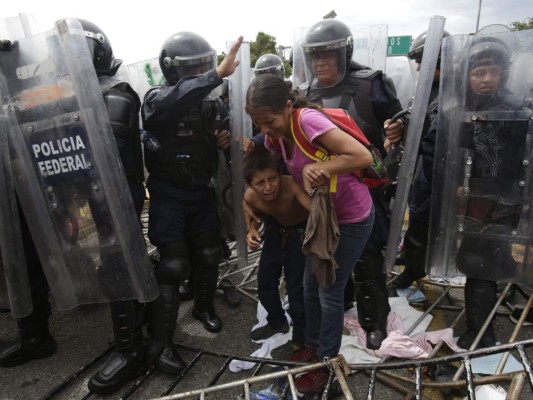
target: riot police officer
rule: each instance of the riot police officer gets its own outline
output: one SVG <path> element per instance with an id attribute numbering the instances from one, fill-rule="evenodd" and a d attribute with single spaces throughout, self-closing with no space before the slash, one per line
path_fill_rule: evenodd
<path id="1" fill-rule="evenodd" d="M 103 179 L 102 160 L 88 151 L 85 157 L 91 157 L 90 174 L 64 174 L 61 179 L 47 181 L 48 192 L 53 199 L 51 215 L 45 215 L 46 208 L 38 209 L 39 203 L 31 203 L 23 185 L 15 187 L 25 213 L 41 212 L 41 218 L 58 227 L 47 233 L 52 239 L 43 246 L 43 237 L 36 237 L 42 229 L 39 221 L 33 221 L 31 235 L 25 220 L 21 216 L 21 228 L 31 290 L 33 311 L 29 316 L 18 320 L 20 341 L 1 350 L 0 361 L 2 366 L 14 366 L 36 358 L 46 357 L 55 351 L 56 345 L 48 330 L 48 320 L 51 310 L 48 294 L 50 285 L 58 308 L 68 308 L 84 302 L 108 300 L 113 302 L 111 306 L 115 336 L 115 350 L 89 384 L 91 390 L 100 393 L 109 393 L 145 369 L 145 363 L 142 350 L 142 336 L 136 322 L 137 301 L 122 301 L 122 299 L 143 298 L 149 301 L 155 297 L 156 288 L 146 250 L 137 252 L 139 243 L 144 243 L 138 218 L 135 226 L 140 230 L 125 237 L 116 228 L 116 223 L 128 231 L 133 213 L 133 202 L 125 196 L 106 196 L 114 192 L 90 180 Z M 122 61 L 115 59 L 107 36 L 95 25 L 87 21 L 61 20 L 56 23 L 56 33 L 46 36 L 49 40 L 43 42 L 44 34 L 20 42 L 17 47 L 24 48 L 40 43 L 45 46 L 58 65 L 65 64 L 65 69 L 48 75 L 53 84 L 59 75 L 62 81 L 78 79 L 84 71 L 98 75 L 102 99 L 92 103 L 89 109 L 109 113 L 102 119 L 101 113 L 90 115 L 102 123 L 95 123 L 96 130 L 81 124 L 76 126 L 80 135 L 90 129 L 94 142 L 80 140 L 81 147 L 93 149 L 94 144 L 113 144 L 103 132 L 110 119 L 123 168 L 105 172 L 120 189 L 126 189 L 126 182 L 119 173 L 124 169 L 139 218 L 144 200 L 143 171 L 138 126 L 139 98 L 126 83 L 112 80 Z M 26 116 L 18 116 L 18 122 L 52 117 L 70 111 L 75 117 L 73 121 L 87 121 L 86 115 L 75 99 L 93 98 L 98 82 L 89 78 L 82 86 L 77 88 L 75 94 L 35 103 L 29 109 L 33 112 Z M 13 57 L 3 59 L 8 82 L 16 82 L 11 73 L 20 61 L 19 53 L 14 50 Z M 94 150 L 111 161 L 105 165 L 120 167 L 113 147 Z M 88 248 L 80 245 L 84 238 L 79 233 L 79 220 L 86 222 L 86 227 L 94 241 Z M 57 286 L 55 281 L 47 281 L 43 272 L 44 265 L 53 277 L 65 276 L 68 284 Z M 58 34 L 77 44 L 60 51 L 57 41 Z M 69 140 L 68 131 L 53 128 L 50 134 L 62 140 Z M 76 207 L 90 207 L 89 217 L 82 220 L 76 213 Z M 60 251 L 50 257 L 47 252 L 51 248 L 61 247 L 64 242 L 66 255 Z M 39 92 L 41 80 L 28 83 L 29 91 Z M 23 171 L 19 175 L 31 181 L 34 177 L 30 171 Z M 15 83 L 9 88 L 13 97 L 21 88 Z M 71 268 L 85 271 L 84 275 L 71 276 Z M 139 282 L 138 278 L 142 279 L 139 291 L 131 290 L 133 282 Z M 124 208 L 124 214 L 109 214 L 117 208 Z M 136 245 L 125 252 L 121 247 L 127 243 Z M 105 198 L 118 198 L 113 207 Z M 54 265 L 64 265 L 63 270 L 53 271 Z M 95 265 L 93 256 L 99 256 L 100 266 Z M 135 254 L 135 262 L 123 254 Z M 84 30 L 85 38 L 78 35 L 80 28 Z M 70 27 L 75 28 L 76 34 L 71 34 Z M 49 173 L 38 176 L 49 178 Z M 146 291 L 143 282 L 148 283 Z"/>
<path id="2" fill-rule="evenodd" d="M 217 130 L 217 121 L 223 120 L 219 114 L 224 109 L 217 94 L 210 93 L 223 82 L 223 78 L 232 74 L 239 63 L 235 58 L 243 37 L 235 43 L 220 65 L 216 68 L 216 53 L 205 39 L 193 32 L 179 32 L 166 39 L 161 49 L 159 61 L 167 85 L 152 88 L 146 95 L 142 107 L 143 126 L 161 143 L 161 148 L 155 152 L 145 151 L 145 164 L 149 174 L 147 185 L 150 195 L 149 224 L 149 239 L 157 247 L 161 257 L 155 271 L 161 295 L 151 304 L 150 321 L 150 335 L 147 345 L 148 360 L 161 370 L 172 373 L 178 373 L 185 367 L 185 363 L 172 345 L 179 305 L 178 285 L 193 271 L 194 275 L 194 305 L 192 311 L 193 317 L 201 321 L 205 329 L 211 332 L 219 332 L 222 328 L 222 322 L 216 314 L 213 302 L 218 278 L 218 267 L 221 257 L 220 229 L 215 196 L 212 180 L 216 174 L 218 162 L 218 147 L 228 143 L 227 132 Z"/>
<path id="3" fill-rule="evenodd" d="M 10 344 L 0 347 L 0 367 L 14 367 L 35 359 L 48 357 L 55 353 L 58 345 L 48 329 L 49 318 L 51 314 L 51 305 L 48 298 L 48 286 L 36 248 L 28 228 L 26 220 L 17 201 L 21 236 L 28 274 L 33 310 L 29 315 L 16 320 L 19 336 Z M 0 51 L 10 51 L 12 47 L 12 42 L 8 40 L 0 40 Z"/>
<path id="4" fill-rule="evenodd" d="M 468 149 L 472 153 L 471 191 L 459 187 L 458 193 L 464 193 L 465 203 L 462 209 L 465 217 L 464 232 L 471 233 L 463 238 L 459 247 L 456 261 L 458 269 L 467 276 L 465 287 L 465 306 L 467 329 L 459 338 L 457 344 L 468 350 L 496 304 L 497 281 L 515 279 L 519 273 L 517 262 L 513 255 L 512 243 L 504 238 L 511 238 L 518 228 L 524 206 L 513 192 L 513 184 L 523 176 L 523 161 L 526 148 L 527 121 L 522 123 L 488 118 L 484 121 L 475 120 L 462 132 L 461 147 Z M 510 115 L 523 108 L 522 101 L 512 94 L 505 86 L 510 70 L 510 52 L 504 42 L 495 37 L 482 36 L 474 39 L 462 65 L 468 72 L 468 87 L 466 91 L 466 110 L 472 112 L 501 112 L 510 111 Z M 480 340 L 479 347 L 490 347 L 496 345 L 496 334 L 491 320 Z M 481 190 L 474 182 L 483 182 L 484 186 Z"/>
<path id="5" fill-rule="evenodd" d="M 353 47 L 352 33 L 346 24 L 336 19 L 324 19 L 313 25 L 309 30 L 302 45 L 306 74 L 306 88 L 301 88 L 309 100 L 327 107 L 346 109 L 361 128 L 371 143 L 379 149 L 385 158 L 384 140 L 385 136 L 393 143 L 400 141 L 405 127 L 402 119 L 393 122 L 390 118 L 402 109 L 396 95 L 394 85 L 381 71 L 376 71 L 352 61 Z M 370 189 L 376 211 L 373 230 L 361 257 L 354 269 L 355 291 L 360 323 L 367 333 L 367 348 L 378 349 L 386 335 L 386 321 L 390 309 L 386 287 L 386 275 L 383 270 L 384 259 L 382 252 L 387 243 L 390 220 L 385 209 L 378 200 L 380 187 Z M 351 305 L 353 297 L 352 283 L 350 278 L 347 288 L 347 300 Z"/>
<path id="6" fill-rule="evenodd" d="M 115 59 L 109 38 L 101 29 L 92 22 L 79 19 L 84 31 L 102 92 L 126 177 L 140 226 L 140 217 L 145 200 L 144 177 L 141 142 L 139 135 L 139 112 L 141 103 L 137 94 L 127 82 L 121 81 L 113 77 L 121 65 L 123 60 Z M 114 336 L 114 350 L 106 360 L 100 369 L 90 380 L 88 384 L 90 391 L 102 394 L 112 393 L 122 386 L 127 381 L 137 377 L 144 372 L 146 365 L 143 349 L 142 323 L 139 316 L 142 306 L 135 300 L 114 302 L 110 304 Z M 104 256 L 102 260 L 104 269 L 107 260 Z"/>

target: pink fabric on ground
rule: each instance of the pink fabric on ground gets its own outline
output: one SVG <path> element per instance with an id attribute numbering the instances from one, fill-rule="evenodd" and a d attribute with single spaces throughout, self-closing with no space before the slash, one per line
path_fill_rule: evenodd
<path id="1" fill-rule="evenodd" d="M 390 356 L 407 359 L 419 359 L 428 357 L 433 349 L 433 345 L 443 341 L 453 352 L 460 352 L 465 351 L 456 345 L 453 336 L 453 330 L 449 328 L 436 331 L 424 332 L 412 338 L 406 335 L 400 316 L 390 311 L 387 322 L 387 328 L 388 336 L 383 342 L 379 350 L 371 350 L 366 348 L 366 333 L 359 323 L 357 319 L 350 315 L 345 314 L 345 326 L 350 331 L 350 335 L 357 337 L 367 353 L 380 357 Z"/>

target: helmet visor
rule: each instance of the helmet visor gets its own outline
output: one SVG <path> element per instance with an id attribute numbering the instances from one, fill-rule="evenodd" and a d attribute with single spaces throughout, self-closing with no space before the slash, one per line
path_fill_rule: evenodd
<path id="1" fill-rule="evenodd" d="M 166 67 L 175 71 L 175 75 L 179 78 L 186 76 L 202 74 L 216 67 L 216 50 L 212 50 L 203 54 L 188 56 L 175 56 L 172 60 L 170 57 L 166 57 L 163 61 Z"/>
<path id="2" fill-rule="evenodd" d="M 284 78 L 284 66 L 282 65 L 273 65 L 275 66 L 270 66 L 262 68 L 257 69 L 254 69 L 254 75 L 256 76 L 264 74 L 273 74 L 281 77 Z"/>

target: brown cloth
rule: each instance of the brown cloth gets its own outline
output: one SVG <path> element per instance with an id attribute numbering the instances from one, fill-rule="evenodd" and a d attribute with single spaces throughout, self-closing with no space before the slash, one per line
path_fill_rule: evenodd
<path id="1" fill-rule="evenodd" d="M 338 268 L 334 258 L 334 254 L 340 238 L 340 233 L 334 207 L 328 187 L 324 186 L 313 190 L 312 195 L 312 201 L 310 213 L 307 223 L 302 246 L 303 254 L 312 254 L 312 269 L 319 283 L 323 287 L 328 288 L 335 282 L 336 276 L 335 269 Z"/>

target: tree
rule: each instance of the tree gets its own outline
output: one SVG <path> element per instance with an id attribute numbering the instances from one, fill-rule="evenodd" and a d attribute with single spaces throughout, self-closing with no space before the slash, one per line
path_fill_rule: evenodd
<path id="1" fill-rule="evenodd" d="M 529 17 L 524 21 L 516 21 L 509 24 L 510 28 L 514 31 L 522 30 L 533 29 L 533 17 Z"/>
<path id="2" fill-rule="evenodd" d="M 250 55 L 251 67 L 253 68 L 256 62 L 259 57 L 265 54 L 275 54 L 279 55 L 277 49 L 276 38 L 263 32 L 258 32 L 255 42 L 250 42 Z M 292 74 L 292 69 L 289 63 L 284 59 L 285 74 L 286 78 Z M 282 60 L 284 56 L 280 55 Z"/>
<path id="3" fill-rule="evenodd" d="M 250 52 L 251 66 L 253 67 L 260 56 L 264 54 L 277 54 L 276 47 L 276 37 L 266 34 L 262 32 L 259 32 L 256 37 L 256 41 L 250 43 Z"/>

